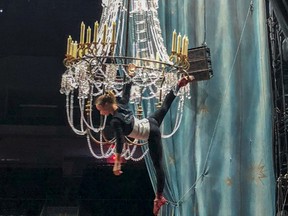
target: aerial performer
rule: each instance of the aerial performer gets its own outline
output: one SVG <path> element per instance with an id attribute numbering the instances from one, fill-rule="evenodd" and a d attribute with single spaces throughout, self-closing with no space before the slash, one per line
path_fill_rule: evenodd
<path id="1" fill-rule="evenodd" d="M 154 201 L 153 214 L 157 215 L 162 205 L 164 205 L 167 201 L 163 195 L 163 193 L 165 178 L 162 162 L 162 144 L 160 126 L 163 120 L 178 92 L 180 88 L 195 80 L 193 76 L 184 76 L 178 80 L 178 82 L 174 89 L 171 89 L 170 91 L 166 96 L 160 108 L 148 117 L 143 119 L 137 119 L 129 108 L 129 101 L 132 82 L 125 84 L 123 90 L 122 97 L 118 100 L 113 92 L 108 92 L 98 97 L 95 102 L 96 107 L 100 114 L 106 116 L 111 115 L 112 117 L 110 124 L 115 134 L 116 140 L 116 151 L 115 156 L 116 156 L 113 168 L 114 175 L 118 176 L 122 174 L 121 167 L 121 155 L 125 141 L 125 136 L 136 139 L 148 141 L 149 151 L 156 173 L 157 187 Z M 131 72 L 128 76 L 134 76 Z"/>

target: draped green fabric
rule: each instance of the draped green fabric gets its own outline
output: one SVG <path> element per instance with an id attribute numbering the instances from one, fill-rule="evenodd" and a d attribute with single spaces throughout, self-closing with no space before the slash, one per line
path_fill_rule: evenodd
<path id="1" fill-rule="evenodd" d="M 210 80 L 191 84 L 191 99 L 185 101 L 184 114 L 180 128 L 172 138 L 163 139 L 164 157 L 163 161 L 166 175 L 166 182 L 164 196 L 170 201 L 162 208 L 161 215 L 192 216 L 269 216 L 275 215 L 275 178 L 273 168 L 272 139 L 273 129 L 272 120 L 273 116 L 270 80 L 268 43 L 265 6 L 264 0 L 204 0 L 159 0 L 159 17 L 167 50 L 171 49 L 172 30 L 188 35 L 190 48 L 201 46 L 205 42 L 211 50 L 214 77 Z M 162 127 L 164 135 L 171 132 L 177 110 L 177 98 L 164 120 Z M 149 156 L 146 161 L 153 186 L 155 189 L 155 173 Z"/>

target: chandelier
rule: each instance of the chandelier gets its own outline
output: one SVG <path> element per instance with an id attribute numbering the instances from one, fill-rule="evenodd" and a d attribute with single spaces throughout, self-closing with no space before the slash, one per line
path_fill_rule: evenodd
<path id="1" fill-rule="evenodd" d="M 158 0 L 102 0 L 103 11 L 100 22 L 95 22 L 92 28 L 82 22 L 80 28 L 80 37 L 78 41 L 69 36 L 67 40 L 67 49 L 64 63 L 66 70 L 62 76 L 60 92 L 66 95 L 66 109 L 68 122 L 73 131 L 77 134 L 86 136 L 89 148 L 93 156 L 99 159 L 111 157 L 114 153 L 115 147 L 115 138 L 106 138 L 103 132 L 106 124 L 107 117 L 101 118 L 101 122 L 96 125 L 92 113 L 92 104 L 95 98 L 107 91 L 113 91 L 117 96 L 121 96 L 123 85 L 129 82 L 133 83 L 130 100 L 131 104 L 138 118 L 143 118 L 143 102 L 151 100 L 156 101 L 156 108 L 160 106 L 165 95 L 176 85 L 179 78 L 184 75 L 192 75 L 198 80 L 208 79 L 212 78 L 211 62 L 209 57 L 210 53 L 207 47 L 188 50 L 189 40 L 187 36 L 179 34 L 174 30 L 172 34 L 171 54 L 168 54 L 164 44 L 158 17 Z M 190 88 L 188 84 L 178 92 L 180 98 L 174 127 L 170 134 L 162 135 L 163 139 L 172 136 L 180 126 L 183 112 L 183 106 L 185 98 L 190 98 Z M 139 140 L 131 140 L 126 136 L 127 143 L 122 155 L 126 160 L 131 159 L 135 161 L 141 160 L 148 153 L 148 148 L 139 156 L 135 157 L 136 148 L 146 143 Z M 92 143 L 100 144 L 100 153 L 95 153 L 92 147 Z M 80 116 L 75 125 L 74 110 L 79 108 Z M 136 75 L 131 77 L 127 74 L 132 72 Z"/>

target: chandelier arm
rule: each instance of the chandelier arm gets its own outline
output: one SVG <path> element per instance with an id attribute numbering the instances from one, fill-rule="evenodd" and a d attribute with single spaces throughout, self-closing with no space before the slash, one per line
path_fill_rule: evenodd
<path id="1" fill-rule="evenodd" d="M 160 60 L 156 60 L 147 58 L 143 58 L 130 56 L 123 56 L 117 55 L 119 56 L 112 55 L 114 56 L 108 55 L 99 55 L 87 56 L 86 54 L 85 58 L 81 58 L 84 60 L 89 63 L 88 59 L 96 59 L 100 62 L 102 62 L 98 59 L 112 59 L 121 60 L 120 62 L 123 60 L 130 60 L 131 63 L 133 60 L 137 60 L 149 63 L 157 63 L 166 67 L 171 67 L 176 69 L 179 70 L 183 68 L 183 66 L 173 64 L 172 62 L 168 61 L 169 62 L 164 62 Z M 122 65 L 127 66 L 130 64 L 126 62 L 126 63 L 115 63 L 115 65 Z M 144 65 L 140 68 L 146 68 L 155 69 L 152 67 L 145 67 Z M 77 63 L 79 63 L 80 62 L 79 59 Z M 137 66 L 135 67 L 140 67 L 140 66 L 135 65 Z M 103 62 L 99 64 L 104 64 Z"/>

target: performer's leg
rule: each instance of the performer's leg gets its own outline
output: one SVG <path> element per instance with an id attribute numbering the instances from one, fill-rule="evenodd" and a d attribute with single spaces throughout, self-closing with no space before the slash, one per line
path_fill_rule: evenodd
<path id="1" fill-rule="evenodd" d="M 163 205 L 168 201 L 163 197 L 163 193 L 165 181 L 165 176 L 162 164 L 162 144 L 160 128 L 159 128 L 174 99 L 176 97 L 172 89 L 165 98 L 160 109 L 155 112 L 148 118 L 150 123 L 150 133 L 148 141 L 149 149 L 151 158 L 156 172 L 157 186 L 157 191 L 154 203 L 153 211 L 154 215 L 157 215 L 162 205 Z M 179 88 L 188 84 L 191 81 L 195 78 L 184 77 L 178 81 L 177 90 L 178 92 Z"/>
<path id="2" fill-rule="evenodd" d="M 162 164 L 162 145 L 161 134 L 159 128 L 156 124 L 157 124 L 155 120 L 149 118 L 150 126 L 150 133 L 148 141 L 149 151 L 156 173 L 157 185 L 157 193 L 162 194 L 163 192 L 165 180 L 163 167 Z"/>
<path id="3" fill-rule="evenodd" d="M 160 129 L 159 129 L 157 121 L 154 119 L 150 119 L 149 117 L 150 127 L 150 135 L 148 141 L 150 155 L 156 172 L 157 187 L 153 210 L 154 215 L 157 215 L 162 205 L 166 204 L 166 200 L 163 196 L 163 192 L 165 181 L 165 176 L 162 164 L 162 145 Z"/>
<path id="4" fill-rule="evenodd" d="M 150 118 L 152 118 L 156 120 L 158 124 L 158 126 L 160 126 L 171 105 L 176 96 L 175 95 L 172 90 L 166 95 L 166 96 L 160 108 L 157 110 L 151 115 L 150 114 Z"/>

